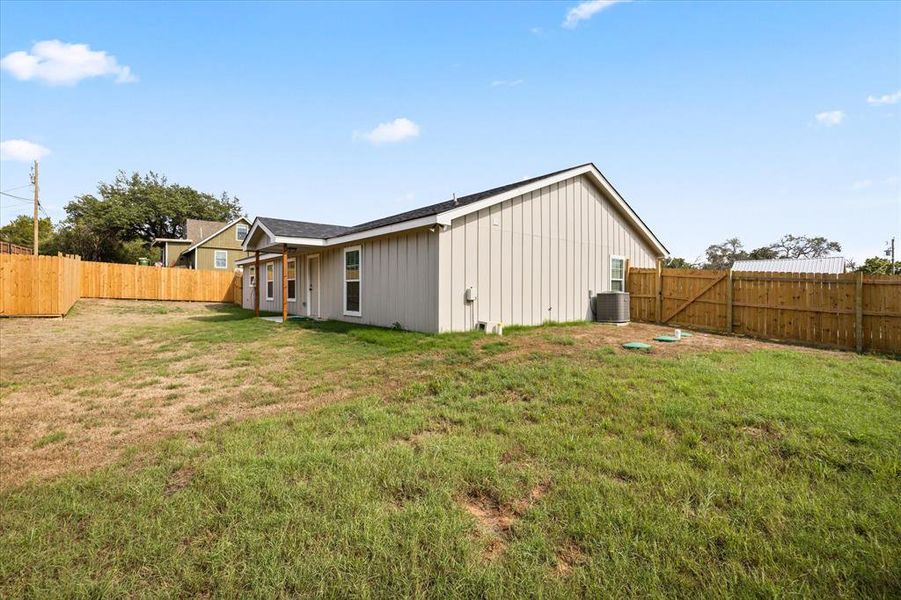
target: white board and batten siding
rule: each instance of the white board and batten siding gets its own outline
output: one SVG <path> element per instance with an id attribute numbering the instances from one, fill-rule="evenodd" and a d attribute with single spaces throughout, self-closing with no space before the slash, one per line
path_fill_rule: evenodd
<path id="1" fill-rule="evenodd" d="M 297 300 L 289 303 L 289 314 L 307 315 L 308 266 L 307 257 L 318 254 L 320 262 L 320 318 L 388 327 L 398 324 L 405 329 L 429 332 L 437 332 L 438 235 L 425 229 L 409 233 L 363 240 L 359 243 L 297 254 L 289 253 L 289 259 L 297 258 Z M 344 248 L 361 247 L 361 316 L 344 315 Z M 282 309 L 281 296 L 281 257 L 273 259 L 275 280 L 273 300 L 266 300 L 266 262 L 260 262 L 260 311 L 280 313 Z M 250 268 L 244 268 L 244 308 L 253 309 L 254 296 L 249 284 Z"/>
<path id="2" fill-rule="evenodd" d="M 506 324 L 536 325 L 547 322 L 591 319 L 589 290 L 594 292 L 610 290 L 610 257 L 626 257 L 634 267 L 653 267 L 658 254 L 588 178 L 579 176 L 540 189 L 456 219 L 440 234 L 439 331 L 471 330 L 481 321 L 497 321 Z M 476 288 L 476 300 L 468 303 L 464 297 L 469 286 Z"/>
<path id="3" fill-rule="evenodd" d="M 388 327 L 398 324 L 405 329 L 428 332 L 473 330 L 480 321 L 535 325 L 545 322 L 591 319 L 590 292 L 610 290 L 610 258 L 618 255 L 637 267 L 653 267 L 658 253 L 588 176 L 579 175 L 454 219 L 448 227 L 417 230 L 363 240 L 346 246 L 329 247 L 288 255 L 297 258 L 297 301 L 288 304 L 290 314 L 307 315 L 308 255 L 320 255 L 320 318 Z M 361 247 L 361 315 L 344 315 L 344 248 Z M 274 259 L 274 299 L 266 300 L 264 261 L 257 279 L 261 288 L 260 310 L 281 313 L 281 257 Z M 244 307 L 253 309 L 253 291 L 249 289 L 249 269 L 244 269 Z M 472 286 L 476 291 L 476 301 L 466 302 L 466 290 Z"/>

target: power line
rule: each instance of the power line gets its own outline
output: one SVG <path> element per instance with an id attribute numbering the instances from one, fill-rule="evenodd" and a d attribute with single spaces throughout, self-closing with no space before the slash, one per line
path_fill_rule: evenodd
<path id="1" fill-rule="evenodd" d="M 30 203 L 32 203 L 34 199 L 29 198 L 25 198 L 20 196 L 18 196 L 4 192 L 0 192 L 0 195 L 6 196 L 12 198 Z"/>
<path id="2" fill-rule="evenodd" d="M 20 189 L 28 188 L 32 187 L 33 184 L 30 183 L 28 184 L 4 190 L 0 193 L 4 193 L 17 190 Z"/>

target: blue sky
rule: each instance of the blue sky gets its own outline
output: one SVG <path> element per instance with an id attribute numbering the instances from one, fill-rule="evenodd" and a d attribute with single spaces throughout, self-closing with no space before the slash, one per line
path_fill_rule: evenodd
<path id="1" fill-rule="evenodd" d="M 155 171 L 204 191 L 238 194 L 249 214 L 352 224 L 591 160 L 600 168 L 675 255 L 695 259 L 711 243 L 738 235 L 749 248 L 766 244 L 786 233 L 825 235 L 844 244 L 845 255 L 859 259 L 880 253 L 885 239 L 901 235 L 901 3 L 668 3 L 635 1 L 593 11 L 574 3 L 134 4 L 0 3 L 0 141 L 24 140 L 50 151 L 41 160 L 42 197 L 50 215 L 59 220 L 63 204 L 123 170 Z M 6 145 L 0 168 L 0 190 L 27 185 L 30 147 Z M 0 222 L 30 209 L 26 204 L 0 195 Z"/>

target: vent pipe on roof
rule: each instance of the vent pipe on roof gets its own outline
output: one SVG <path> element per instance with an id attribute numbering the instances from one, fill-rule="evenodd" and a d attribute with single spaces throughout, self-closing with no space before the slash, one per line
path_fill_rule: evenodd
<path id="1" fill-rule="evenodd" d="M 458 204 L 457 200 L 456 193 L 453 193 L 453 204 L 456 206 Z"/>

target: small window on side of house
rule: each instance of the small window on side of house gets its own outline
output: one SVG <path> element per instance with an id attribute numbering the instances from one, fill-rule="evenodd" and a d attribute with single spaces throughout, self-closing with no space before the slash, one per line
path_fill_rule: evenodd
<path id="1" fill-rule="evenodd" d="M 243 242 L 248 233 L 249 229 L 248 225 L 244 223 L 240 223 L 236 225 L 236 241 Z"/>
<path id="2" fill-rule="evenodd" d="M 346 247 L 343 252 L 344 258 L 344 314 L 352 316 L 361 316 L 361 272 L 361 246 Z"/>
<path id="3" fill-rule="evenodd" d="M 219 269 L 228 269 L 228 254 L 226 250 L 215 250 L 214 259 L 214 268 Z"/>
<path id="4" fill-rule="evenodd" d="M 255 266 L 250 266 L 249 269 L 249 284 L 251 288 L 255 287 L 256 285 L 256 270 Z"/>
<path id="5" fill-rule="evenodd" d="M 274 300 L 274 264 L 269 262 L 266 266 L 266 294 L 267 300 Z"/>
<path id="6" fill-rule="evenodd" d="M 625 276 L 625 257 L 612 256 L 610 260 L 610 291 L 625 291 L 624 286 Z"/>
<path id="7" fill-rule="evenodd" d="M 287 292 L 288 302 L 292 302 L 296 301 L 296 259 L 289 259 L 287 265 Z"/>

